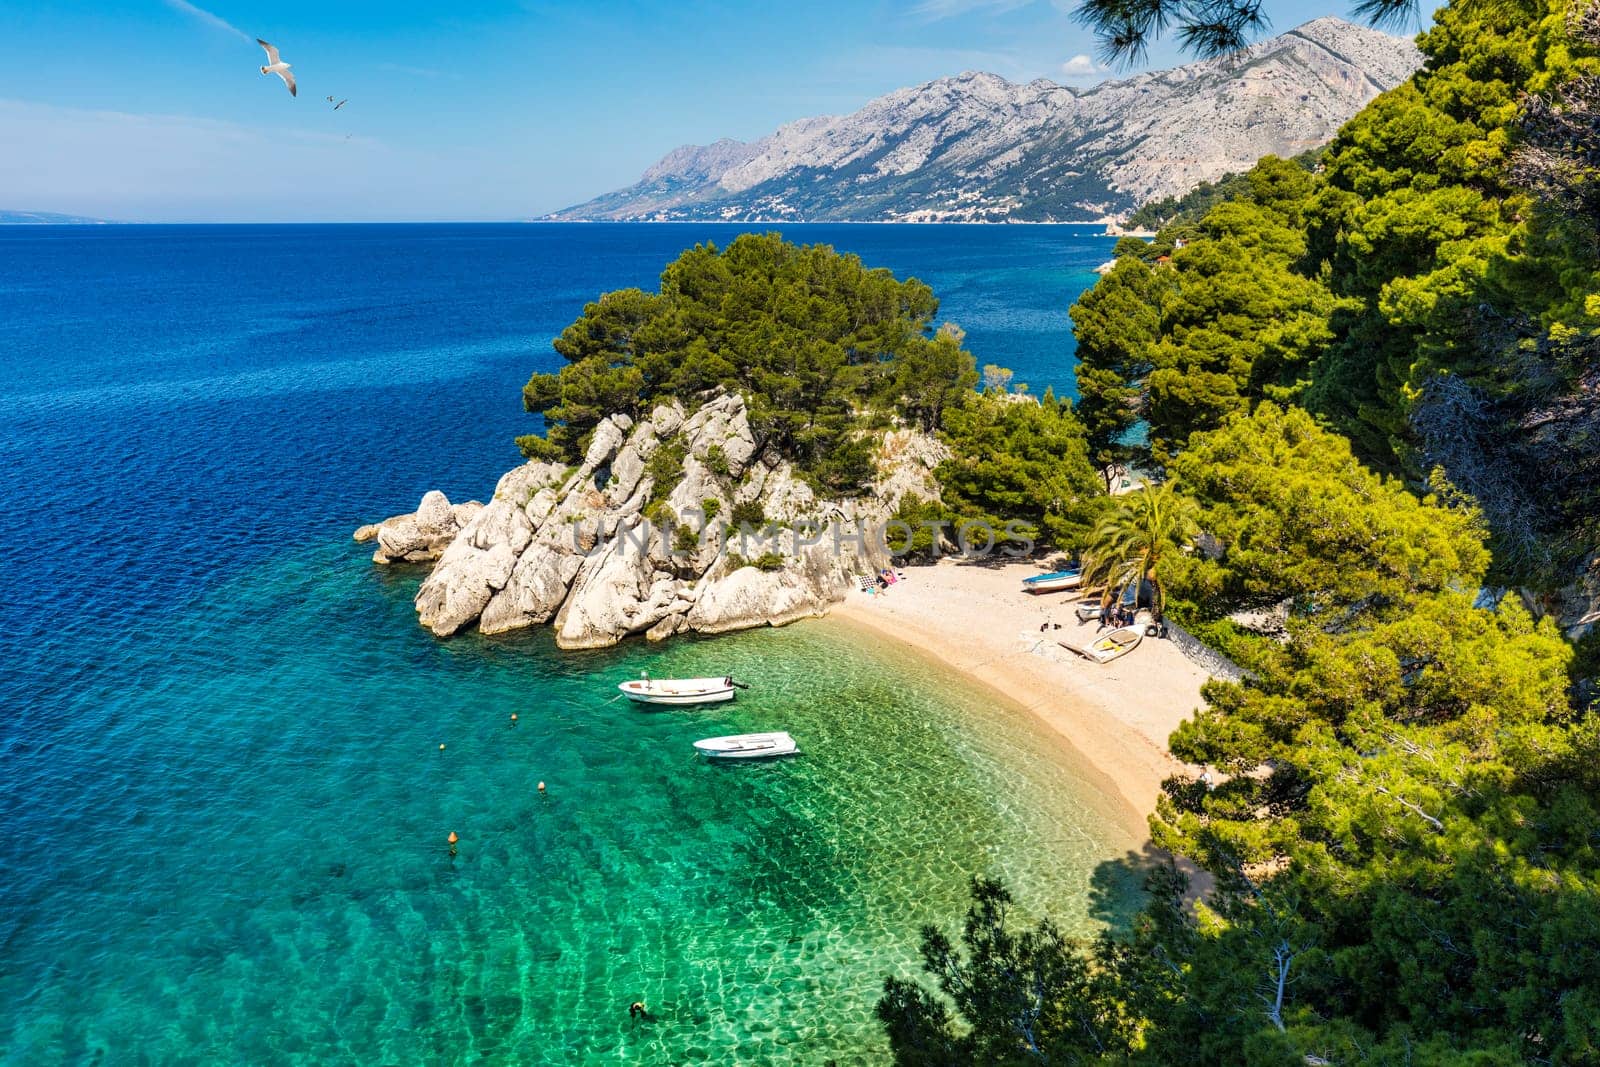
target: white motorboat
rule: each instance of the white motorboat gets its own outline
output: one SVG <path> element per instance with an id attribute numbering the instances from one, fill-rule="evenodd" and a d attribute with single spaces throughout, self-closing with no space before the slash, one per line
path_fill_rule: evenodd
<path id="1" fill-rule="evenodd" d="M 797 754 L 799 750 L 792 736 L 786 732 L 769 732 L 708 738 L 694 742 L 694 746 L 702 755 L 717 759 L 754 759 Z"/>
<path id="2" fill-rule="evenodd" d="M 1085 645 L 1079 646 L 1060 641 L 1062 647 L 1100 663 L 1105 663 L 1124 655 L 1138 645 L 1144 635 L 1144 624 L 1119 627 L 1108 631 L 1098 636 Z"/>
<path id="3" fill-rule="evenodd" d="M 1081 572 L 1074 570 L 1065 570 L 1036 575 L 1022 580 L 1023 590 L 1036 594 L 1059 591 L 1077 588 L 1082 582 Z"/>
<path id="4" fill-rule="evenodd" d="M 1075 607 L 1075 614 L 1080 621 L 1091 621 L 1097 619 L 1102 611 L 1102 606 L 1098 600 L 1085 600 L 1078 603 Z"/>
<path id="5" fill-rule="evenodd" d="M 618 687 L 625 696 L 636 702 L 663 705 L 693 705 L 734 700 L 736 689 L 741 687 L 730 677 L 708 678 L 656 679 L 644 676 L 639 679 L 621 683 Z"/>

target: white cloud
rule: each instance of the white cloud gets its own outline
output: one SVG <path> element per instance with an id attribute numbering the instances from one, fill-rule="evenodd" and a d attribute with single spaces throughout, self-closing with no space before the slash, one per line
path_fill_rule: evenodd
<path id="1" fill-rule="evenodd" d="M 1106 73 L 1107 69 L 1098 64 L 1088 54 L 1078 54 L 1065 61 L 1061 66 L 1061 73 L 1067 76 L 1076 78 L 1089 77 Z"/>
<path id="2" fill-rule="evenodd" d="M 169 7 L 195 18 L 214 28 L 223 30 L 253 43 L 253 38 L 216 14 L 201 8 L 185 0 L 165 0 Z"/>

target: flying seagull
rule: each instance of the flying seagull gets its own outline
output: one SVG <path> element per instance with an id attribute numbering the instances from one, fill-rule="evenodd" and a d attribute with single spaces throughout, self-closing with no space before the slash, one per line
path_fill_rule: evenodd
<path id="1" fill-rule="evenodd" d="M 284 82 L 292 96 L 297 96 L 296 80 L 290 70 L 291 65 L 281 60 L 279 50 L 271 44 L 258 38 L 256 42 L 264 48 L 269 60 L 269 65 L 260 67 L 262 75 L 277 74 Z"/>
<path id="2" fill-rule="evenodd" d="M 334 106 L 332 110 L 337 111 L 348 102 L 348 99 L 340 99 Z M 334 97 L 330 95 L 326 97 L 327 102 L 334 103 Z"/>

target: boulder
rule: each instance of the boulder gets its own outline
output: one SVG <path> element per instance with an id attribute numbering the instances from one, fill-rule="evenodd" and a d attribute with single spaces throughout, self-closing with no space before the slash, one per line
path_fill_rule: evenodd
<path id="1" fill-rule="evenodd" d="M 356 530 L 357 540 L 376 539 L 378 562 L 435 562 L 414 600 L 420 622 L 442 637 L 476 625 L 487 635 L 548 622 L 562 648 L 600 648 L 637 633 L 656 641 L 688 630 L 714 633 L 820 615 L 854 586 L 854 575 L 875 571 L 890 560 L 881 542 L 854 538 L 858 522 L 880 527 L 906 493 L 937 497 L 932 471 L 947 453 L 937 440 L 912 430 L 890 431 L 879 441 L 880 480 L 871 492 L 851 499 L 823 500 L 783 460 L 761 450 L 741 396 L 715 395 L 690 414 L 676 402 L 661 404 L 640 421 L 614 414 L 596 425 L 580 467 L 527 462 L 501 476 L 491 503 L 451 505 L 441 492 L 428 493 L 415 512 Z M 791 524 L 777 542 L 726 542 L 714 533 L 736 502 L 758 501 L 769 518 Z M 651 500 L 660 500 L 701 534 L 698 511 L 717 512 L 694 551 L 676 551 L 669 536 L 652 532 L 644 514 Z M 670 485 L 656 486 L 649 474 L 650 459 L 665 443 L 677 441 L 685 449 L 681 472 Z M 782 569 L 732 568 L 729 556 L 734 552 L 754 558 L 773 550 L 786 559 Z M 839 536 L 825 526 L 807 536 L 798 532 L 817 522 L 840 524 Z"/>
<path id="2" fill-rule="evenodd" d="M 360 527 L 353 535 L 357 541 L 377 540 L 378 545 L 373 557 L 374 561 L 382 564 L 431 562 L 437 560 L 459 532 L 483 506 L 480 502 L 474 501 L 452 506 L 443 492 L 433 490 L 424 495 L 415 513 L 390 517 L 379 524 Z"/>
<path id="3" fill-rule="evenodd" d="M 687 628 L 704 633 L 719 633 L 765 625 L 783 625 L 801 618 L 824 615 L 826 605 L 836 598 L 820 596 L 802 576 L 788 570 L 766 572 L 753 567 L 744 567 L 703 585 L 686 617 Z"/>
<path id="4" fill-rule="evenodd" d="M 547 622 L 560 608 L 583 562 L 583 556 L 574 551 L 563 551 L 544 543 L 536 543 L 521 554 L 504 586 L 494 594 L 481 613 L 480 628 L 484 633 L 494 634 Z"/>
<path id="5" fill-rule="evenodd" d="M 618 535 L 604 548 L 583 563 L 571 592 L 555 621 L 558 647 L 572 649 L 605 647 L 616 643 L 624 636 L 649 629 L 673 611 L 681 584 L 670 572 L 658 571 L 650 555 L 629 539 Z"/>
<path id="6" fill-rule="evenodd" d="M 416 604 L 420 621 L 438 635 L 451 635 L 477 620 L 495 593 L 506 586 L 518 558 L 531 540 L 534 529 L 521 508 L 508 499 L 496 499 L 480 510 L 454 540 L 443 550 L 435 567 L 416 594 Z"/>

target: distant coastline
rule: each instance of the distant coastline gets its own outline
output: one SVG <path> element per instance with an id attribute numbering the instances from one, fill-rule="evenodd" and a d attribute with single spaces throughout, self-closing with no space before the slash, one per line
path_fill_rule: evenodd
<path id="1" fill-rule="evenodd" d="M 1111 232 L 1117 224 L 1107 219 L 1056 220 L 984 219 L 949 219 L 927 220 L 895 219 L 762 218 L 729 220 L 725 219 L 572 219 L 541 217 L 521 221 L 528 224 L 577 225 L 752 225 L 772 226 L 793 225 L 867 226 L 901 225 L 906 226 L 1105 226 L 1107 231 L 1101 236 L 1154 236 L 1153 232 L 1122 230 Z"/>
<path id="2" fill-rule="evenodd" d="M 0 210 L 0 225 L 25 226 L 64 225 L 111 225 L 114 221 L 93 217 L 72 215 L 49 212 L 41 212 L 14 210 Z"/>

